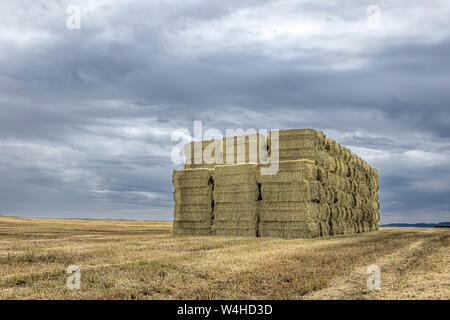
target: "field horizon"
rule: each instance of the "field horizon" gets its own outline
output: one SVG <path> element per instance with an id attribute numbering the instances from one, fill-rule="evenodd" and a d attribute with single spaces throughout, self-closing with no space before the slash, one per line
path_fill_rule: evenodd
<path id="1" fill-rule="evenodd" d="M 359 234 L 309 239 L 254 238 L 210 236 L 181 236 L 172 234 L 172 221 L 71 218 L 33 218 L 0 216 L 0 299 L 450 299 L 450 277 L 449 230 L 432 228 L 380 227 L 380 231 Z M 366 283 L 369 275 L 366 268 L 371 265 L 380 267 L 382 283 L 380 290 L 368 290 Z M 71 264 L 79 267 L 81 278 L 79 290 L 67 288 L 66 282 L 70 275 L 66 271 Z"/>

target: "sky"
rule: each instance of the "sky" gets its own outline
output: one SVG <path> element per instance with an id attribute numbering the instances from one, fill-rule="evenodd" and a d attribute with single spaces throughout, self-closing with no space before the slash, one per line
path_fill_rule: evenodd
<path id="1" fill-rule="evenodd" d="M 170 155 L 175 143 L 170 137 L 175 130 L 185 129 L 193 134 L 194 121 L 202 121 L 204 129 L 259 129 L 316 128 L 348 148 L 379 170 L 381 223 L 450 221 L 450 3 L 445 0 L 374 1 L 356 0 L 333 1 L 171 0 L 149 1 L 145 0 L 53 1 L 2 0 L 0 15 L 0 215 L 25 216 L 172 220 L 172 169 L 182 168 L 171 161 Z"/>

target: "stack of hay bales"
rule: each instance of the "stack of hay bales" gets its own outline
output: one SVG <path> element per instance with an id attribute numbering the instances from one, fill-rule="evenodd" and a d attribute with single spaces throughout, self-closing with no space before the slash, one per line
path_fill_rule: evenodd
<path id="1" fill-rule="evenodd" d="M 243 164 L 241 165 L 225 165 L 217 166 L 214 171 L 214 211 L 212 232 L 217 235 L 234 235 L 257 236 L 258 220 L 257 208 L 256 204 L 259 197 L 259 190 L 256 181 L 258 170 L 258 164 Z"/>
<path id="2" fill-rule="evenodd" d="M 207 169 L 186 169 L 184 170 L 174 170 L 172 181 L 175 189 L 173 193 L 175 203 L 174 212 L 174 219 L 173 232 L 176 234 L 187 234 L 206 235 L 211 233 L 211 229 L 213 214 L 212 206 L 213 202 L 213 193 L 214 189 L 212 171 Z"/>
<path id="3" fill-rule="evenodd" d="M 364 161 L 355 155 L 346 148 L 341 146 L 336 142 L 328 138 L 320 131 L 312 129 L 295 129 L 291 130 L 279 130 L 278 137 L 280 162 L 298 159 L 308 159 L 314 162 L 318 168 L 318 178 L 322 187 L 322 194 L 327 194 L 329 199 L 325 201 L 330 207 L 329 231 L 331 235 L 346 234 L 378 230 L 379 215 L 378 211 L 379 207 L 378 200 L 378 173 Z"/>
<path id="4" fill-rule="evenodd" d="M 201 187 L 209 187 L 209 189 L 191 189 L 175 184 L 176 179 L 174 174 L 175 195 L 175 215 L 174 232 L 188 234 L 242 235 L 251 236 L 294 238 L 309 238 L 321 236 L 347 234 L 378 230 L 379 213 L 378 194 L 378 172 L 347 149 L 327 137 L 320 131 L 312 129 L 293 129 L 291 130 L 278 130 L 277 135 L 272 132 L 266 145 L 261 146 L 270 151 L 272 146 L 279 145 L 279 171 L 273 175 L 263 175 L 259 172 L 262 166 L 258 151 L 257 158 L 249 158 L 249 140 L 235 137 L 231 140 L 234 145 L 234 158 L 232 163 L 245 163 L 232 165 L 204 163 L 195 158 L 193 144 L 190 145 L 191 153 L 185 170 L 181 170 L 176 174 L 188 181 L 190 176 L 203 177 Z M 220 154 L 221 163 L 229 163 L 231 158 L 227 156 L 226 138 L 220 140 L 224 147 Z M 237 146 L 242 147 L 247 155 L 244 161 L 237 159 Z M 212 141 L 202 141 L 202 152 Z M 258 140 L 264 138 L 260 136 L 255 136 Z M 210 208 L 206 207 L 210 199 Z M 197 232 L 197 227 L 203 230 Z"/>

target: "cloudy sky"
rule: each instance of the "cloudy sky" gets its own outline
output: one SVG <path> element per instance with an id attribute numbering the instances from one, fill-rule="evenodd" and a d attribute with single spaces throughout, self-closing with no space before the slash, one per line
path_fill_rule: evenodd
<path id="1" fill-rule="evenodd" d="M 249 128 L 262 129 L 314 127 L 351 149 L 380 172 L 381 223 L 400 222 L 433 222 L 450 220 L 450 3 L 446 0 L 371 1 L 359 0 L 297 1 L 207 0 L 102 0 L 94 1 L 2 0 L 0 14 L 0 215 L 148 219 L 172 219 L 171 171 L 176 167 L 170 159 L 172 131 L 183 128 L 193 132 L 193 120 L 202 120 L 204 128 Z M 76 28 L 75 12 L 67 9 L 72 5 L 80 7 L 81 29 Z"/>

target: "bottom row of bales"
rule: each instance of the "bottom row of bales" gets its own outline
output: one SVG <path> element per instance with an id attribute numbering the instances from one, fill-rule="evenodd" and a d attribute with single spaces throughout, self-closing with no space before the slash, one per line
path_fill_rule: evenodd
<path id="1" fill-rule="evenodd" d="M 173 177 L 175 206 L 174 211 L 174 234 L 209 235 L 207 234 L 238 236 L 296 238 L 311 238 L 323 236 L 364 232 L 378 229 L 378 202 L 371 201 L 371 197 L 355 193 L 338 190 L 328 179 L 326 183 L 319 181 L 321 169 L 312 161 L 307 160 L 279 161 L 279 171 L 273 175 L 260 175 L 260 164 L 221 165 L 211 169 L 193 169 L 175 170 Z"/>

